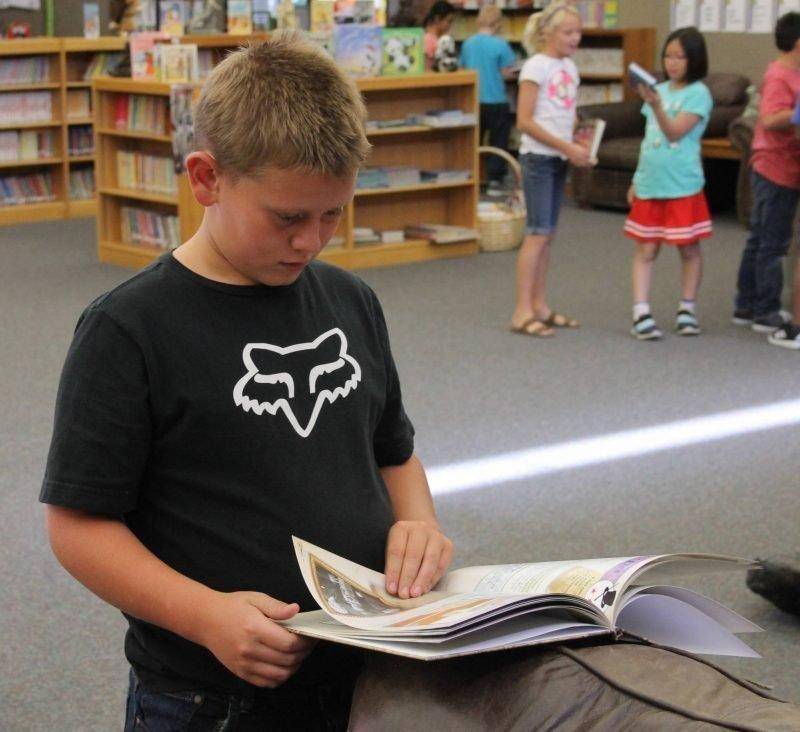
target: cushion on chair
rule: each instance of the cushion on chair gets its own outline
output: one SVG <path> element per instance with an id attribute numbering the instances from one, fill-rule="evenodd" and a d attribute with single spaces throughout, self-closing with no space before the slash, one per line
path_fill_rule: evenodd
<path id="1" fill-rule="evenodd" d="M 621 137 L 606 140 L 602 143 L 598 151 L 598 167 L 603 168 L 611 168 L 635 171 L 637 166 L 640 147 L 642 141 L 642 137 Z"/>
<path id="2" fill-rule="evenodd" d="M 355 689 L 349 729 L 353 732 L 386 732 L 416 730 L 443 732 L 558 730 L 562 732 L 604 732 L 729 729 L 775 731 L 800 729 L 800 709 L 773 697 L 764 688 L 729 675 L 707 662 L 689 655 L 649 645 L 623 642 L 562 646 L 493 653 L 448 661 L 422 662 L 373 653 Z"/>
<path id="3" fill-rule="evenodd" d="M 739 74 L 723 72 L 709 74 L 703 81 L 709 89 L 715 106 L 747 105 L 747 89 L 750 83 L 746 77 Z"/>

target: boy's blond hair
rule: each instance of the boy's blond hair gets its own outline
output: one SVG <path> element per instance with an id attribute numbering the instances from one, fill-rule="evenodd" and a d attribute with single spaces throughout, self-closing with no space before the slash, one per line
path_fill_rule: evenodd
<path id="1" fill-rule="evenodd" d="M 561 24 L 567 14 L 572 14 L 580 20 L 581 16 L 577 7 L 572 2 L 553 2 L 544 10 L 530 16 L 523 31 L 522 44 L 528 54 L 532 55 L 542 51 L 546 45 L 547 35 Z"/>
<path id="2" fill-rule="evenodd" d="M 341 176 L 355 173 L 364 163 L 370 148 L 365 131 L 366 110 L 362 98 L 353 81 L 344 74 L 325 51 L 296 31 L 279 31 L 263 42 L 250 44 L 231 53 L 213 69 L 203 88 L 194 115 L 195 135 L 198 149 L 208 150 L 225 173 L 235 176 L 256 176 L 270 166 L 286 169 L 298 169 L 317 174 Z"/>
<path id="3" fill-rule="evenodd" d="M 484 28 L 489 29 L 500 25 L 502 15 L 500 9 L 495 5 L 483 5 L 480 10 L 477 17 L 476 24 L 478 28 Z"/>

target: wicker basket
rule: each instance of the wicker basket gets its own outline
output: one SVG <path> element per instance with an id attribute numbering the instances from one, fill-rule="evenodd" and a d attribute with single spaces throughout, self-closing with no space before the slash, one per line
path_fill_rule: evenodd
<path id="1" fill-rule="evenodd" d="M 478 227 L 481 249 L 485 251 L 505 251 L 512 250 L 519 246 L 524 236 L 525 220 L 525 210 L 524 199 L 521 188 L 522 184 L 522 173 L 521 168 L 517 160 L 507 152 L 499 148 L 488 146 L 478 147 L 479 154 L 494 154 L 503 158 L 509 165 L 513 171 L 516 179 L 516 189 L 497 210 L 483 214 L 478 212 Z"/>

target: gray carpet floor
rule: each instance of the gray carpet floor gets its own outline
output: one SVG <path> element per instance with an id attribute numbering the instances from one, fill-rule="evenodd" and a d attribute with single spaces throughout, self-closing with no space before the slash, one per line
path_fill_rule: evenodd
<path id="1" fill-rule="evenodd" d="M 638 343 L 629 337 L 629 244 L 622 238 L 620 214 L 568 208 L 552 257 L 551 304 L 582 319 L 583 328 L 543 341 L 509 335 L 504 329 L 513 301 L 514 253 L 484 254 L 472 258 L 362 272 L 384 303 L 408 411 L 416 425 L 418 453 L 430 468 L 476 458 L 797 398 L 800 391 L 800 354 L 768 346 L 763 337 L 729 324 L 732 287 L 745 232 L 732 220 L 719 220 L 715 238 L 706 247 L 706 275 L 698 310 L 706 333 L 697 339 L 668 338 L 662 343 Z M 0 332 L 2 336 L 0 448 L 1 571 L 4 581 L 0 636 L 0 730 L 120 730 L 127 671 L 121 645 L 124 622 L 118 613 L 85 591 L 60 568 L 50 554 L 37 497 L 49 440 L 57 379 L 76 318 L 88 301 L 126 278 L 129 272 L 95 262 L 92 219 L 0 228 Z M 436 501 L 442 522 L 457 544 L 457 565 L 680 551 L 702 551 L 761 556 L 800 549 L 797 445 L 800 424 L 443 496 Z M 797 702 L 800 698 L 800 622 L 747 591 L 740 575 L 693 579 L 690 585 L 718 599 L 767 629 L 750 640 L 764 659 L 721 661 L 729 669 L 769 684 Z M 665 251 L 657 265 L 653 301 L 656 315 L 670 327 L 678 296 L 678 264 L 675 252 Z"/>

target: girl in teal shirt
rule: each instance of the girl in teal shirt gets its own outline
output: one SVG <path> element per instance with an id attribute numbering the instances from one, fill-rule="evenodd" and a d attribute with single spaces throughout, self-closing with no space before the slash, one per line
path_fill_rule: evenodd
<path id="1" fill-rule="evenodd" d="M 699 241 L 712 235 L 712 224 L 704 192 L 705 181 L 702 166 L 701 141 L 713 104 L 710 92 L 700 80 L 706 76 L 708 65 L 704 38 L 696 28 L 676 29 L 666 40 L 662 54 L 663 69 L 668 80 L 652 88 L 639 84 L 638 90 L 645 103 L 642 110 L 646 120 L 645 136 L 641 145 L 638 165 L 628 197 L 631 209 L 624 228 L 625 234 L 636 242 L 633 264 L 633 326 L 630 333 L 639 340 L 659 340 L 663 335 L 651 313 L 649 301 L 653 266 L 662 243 L 676 246 L 681 256 L 682 272 L 682 288 L 675 326 L 678 335 L 699 335 L 700 328 L 695 312 L 695 301 L 702 275 L 702 258 Z"/>

